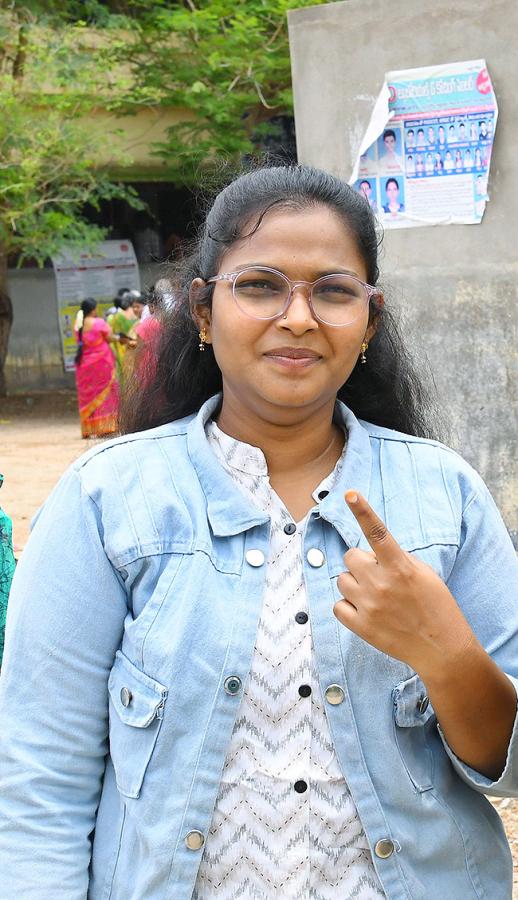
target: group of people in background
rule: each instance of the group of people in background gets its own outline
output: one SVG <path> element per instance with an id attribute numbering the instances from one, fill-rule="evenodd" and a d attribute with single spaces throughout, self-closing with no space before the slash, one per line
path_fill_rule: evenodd
<path id="1" fill-rule="evenodd" d="M 118 428 L 118 417 L 121 388 L 132 372 L 138 350 L 139 365 L 149 366 L 153 353 L 146 351 L 158 336 L 160 329 L 158 313 L 172 304 L 172 292 L 170 283 L 165 279 L 161 279 L 145 294 L 137 290 L 121 289 L 107 313 L 105 319 L 99 315 L 97 301 L 91 297 L 83 300 L 77 315 L 74 328 L 77 344 L 75 363 L 76 382 L 82 438 L 99 437 L 115 433 Z"/>

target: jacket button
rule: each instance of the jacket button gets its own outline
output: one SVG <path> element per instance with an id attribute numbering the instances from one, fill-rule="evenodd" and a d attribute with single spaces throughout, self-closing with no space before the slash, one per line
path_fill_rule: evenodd
<path id="1" fill-rule="evenodd" d="M 429 706 L 429 698 L 426 694 L 418 700 L 417 705 L 417 709 L 420 714 L 424 714 Z"/>
<path id="2" fill-rule="evenodd" d="M 284 527 L 284 533 L 288 535 L 291 535 L 295 533 L 297 529 L 295 523 L 291 522 L 288 522 Z"/>
<path id="3" fill-rule="evenodd" d="M 299 624 L 306 624 L 308 621 L 308 614 L 304 611 L 300 611 L 296 613 L 295 617 L 295 621 Z"/>
<path id="4" fill-rule="evenodd" d="M 311 566 L 316 568 L 320 567 L 324 564 L 325 558 L 324 554 L 320 549 L 316 548 L 310 548 L 307 553 L 307 561 Z"/>
<path id="5" fill-rule="evenodd" d="M 246 552 L 245 557 L 248 564 L 254 567 L 258 567 L 262 566 L 265 560 L 264 554 L 261 550 L 255 549 L 251 549 Z"/>
<path id="6" fill-rule="evenodd" d="M 345 695 L 343 688 L 337 684 L 332 684 L 326 688 L 325 693 L 325 697 L 328 702 L 332 705 L 338 705 L 342 703 L 344 699 Z"/>
<path id="7" fill-rule="evenodd" d="M 184 840 L 186 845 L 188 849 L 195 851 L 201 849 L 204 843 L 205 839 L 203 833 L 197 830 L 193 830 L 188 832 Z"/>
<path id="8" fill-rule="evenodd" d="M 384 859 L 390 857 L 394 851 L 394 846 L 393 842 L 389 839 L 381 839 L 375 844 L 374 851 L 377 857 Z"/>
<path id="9" fill-rule="evenodd" d="M 237 676 L 230 676 L 225 679 L 224 684 L 224 689 L 227 694 L 231 695 L 235 695 L 240 691 L 242 683 L 240 678 Z"/>
<path id="10" fill-rule="evenodd" d="M 127 687 L 123 687 L 120 692 L 120 698 L 121 702 L 124 707 L 128 707 L 132 700 L 132 693 Z"/>

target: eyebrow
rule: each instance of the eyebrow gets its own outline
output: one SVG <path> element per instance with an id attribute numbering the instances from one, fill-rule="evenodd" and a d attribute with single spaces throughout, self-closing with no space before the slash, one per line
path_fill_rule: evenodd
<path id="1" fill-rule="evenodd" d="M 336 266 L 322 271 L 315 275 L 315 280 L 328 275 L 337 274 L 346 274 L 361 280 L 359 274 L 353 270 L 347 269 L 341 266 Z M 275 270 L 288 277 L 282 270 L 272 265 L 267 265 L 264 263 L 251 262 L 239 265 L 233 267 L 233 271 L 238 272 L 250 268 L 266 268 Z"/>

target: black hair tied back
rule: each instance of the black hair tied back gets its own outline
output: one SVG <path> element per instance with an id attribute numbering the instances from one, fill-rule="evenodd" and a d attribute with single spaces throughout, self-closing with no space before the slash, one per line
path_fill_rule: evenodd
<path id="1" fill-rule="evenodd" d="M 84 317 L 91 313 L 97 307 L 97 302 L 92 298 L 87 298 L 82 301 L 79 312 L 80 320 L 78 330 L 78 346 L 74 360 L 76 366 L 80 364 L 83 353 L 83 329 Z"/>

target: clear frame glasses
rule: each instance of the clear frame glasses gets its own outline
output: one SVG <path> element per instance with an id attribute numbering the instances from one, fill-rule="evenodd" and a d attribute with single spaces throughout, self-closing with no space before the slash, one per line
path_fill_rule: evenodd
<path id="1" fill-rule="evenodd" d="M 286 314 L 292 299 L 294 288 L 301 286 L 308 288 L 307 301 L 314 318 L 323 324 L 339 327 L 351 325 L 364 311 L 372 296 L 381 294 L 378 289 L 351 275 L 341 273 L 326 275 L 313 282 L 291 280 L 280 271 L 267 267 L 258 266 L 219 275 L 207 279 L 208 284 L 223 281 L 231 281 L 233 298 L 239 308 L 244 314 L 256 319 L 271 320 Z"/>

